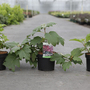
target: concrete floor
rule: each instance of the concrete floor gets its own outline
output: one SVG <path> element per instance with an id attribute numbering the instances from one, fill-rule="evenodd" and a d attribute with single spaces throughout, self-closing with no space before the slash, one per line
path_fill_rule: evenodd
<path id="1" fill-rule="evenodd" d="M 12 72 L 7 69 L 3 71 L 0 71 L 0 90 L 90 90 L 90 72 L 86 71 L 86 60 L 84 56 L 84 55 L 82 56 L 83 64 L 81 65 L 75 65 L 73 64 L 66 72 L 61 69 L 63 68 L 58 65 L 55 65 L 55 70 L 53 71 L 40 71 L 36 68 L 37 69 L 32 69 L 30 65 L 25 63 L 25 60 L 21 61 L 21 66 L 20 68 L 16 68 L 16 71 L 14 72 Z M 4 32 L 10 40 L 11 41 L 13 41 L 22 42 L 24 38 L 25 40 L 26 35 L 30 34 L 31 33 L 33 29 L 42 24 L 50 22 L 54 22 L 58 23 L 54 26 L 49 28 L 47 28 L 47 33 L 49 29 L 55 31 L 61 36 L 65 39 L 65 46 L 58 45 L 58 46 L 53 49 L 57 51 L 57 52 L 65 54 L 70 52 L 73 48 L 80 47 L 81 45 L 81 44 L 77 42 L 69 41 L 69 39 L 78 38 L 84 38 L 89 32 L 90 34 L 90 28 L 87 28 L 76 24 L 68 21 L 68 19 L 60 19 L 46 14 L 42 14 L 40 15 L 32 17 L 34 18 L 29 18 L 25 20 L 24 21 L 24 22 L 19 25 L 14 25 L 8 26 L 3 29 L 5 29 Z M 37 33 L 36 35 L 43 35 L 43 33 L 41 34 Z"/>

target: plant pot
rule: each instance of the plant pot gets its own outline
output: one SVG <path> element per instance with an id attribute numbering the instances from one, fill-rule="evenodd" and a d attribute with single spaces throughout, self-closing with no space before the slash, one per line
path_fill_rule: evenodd
<path id="1" fill-rule="evenodd" d="M 4 51 L 0 52 L 0 70 L 5 70 L 6 68 L 3 64 L 7 55 L 8 55 L 8 52 Z"/>
<path id="2" fill-rule="evenodd" d="M 90 71 L 90 53 L 85 53 L 86 61 L 86 70 L 89 71 Z"/>
<path id="3" fill-rule="evenodd" d="M 88 22 L 87 25 L 90 25 L 90 22 Z"/>
<path id="4" fill-rule="evenodd" d="M 32 15 L 28 15 L 30 19 L 32 16 Z"/>
<path id="5" fill-rule="evenodd" d="M 45 71 L 53 71 L 54 70 L 55 62 L 56 61 L 50 61 L 50 58 L 43 58 L 43 55 L 38 54 L 38 70 Z"/>
<path id="6" fill-rule="evenodd" d="M 80 25 L 84 25 L 86 23 L 84 22 L 79 22 Z"/>

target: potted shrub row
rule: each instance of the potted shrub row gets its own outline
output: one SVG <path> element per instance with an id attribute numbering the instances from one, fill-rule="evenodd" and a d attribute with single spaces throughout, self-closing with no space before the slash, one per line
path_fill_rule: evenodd
<path id="1" fill-rule="evenodd" d="M 48 14 L 61 18 L 69 18 L 70 16 L 70 12 L 66 12 L 58 11 L 51 11 L 49 12 L 48 13 Z"/>
<path id="2" fill-rule="evenodd" d="M 90 14 L 86 13 L 82 14 L 71 14 L 70 17 L 70 21 L 72 21 L 80 24 L 83 25 L 85 24 L 90 25 Z"/>
<path id="3" fill-rule="evenodd" d="M 40 12 L 39 11 L 31 10 L 26 11 L 28 10 L 23 10 L 24 17 L 27 18 L 27 15 L 30 19 L 32 16 L 38 15 Z M 33 12 L 33 15 L 32 14 Z"/>
<path id="4" fill-rule="evenodd" d="M 46 29 L 47 28 L 56 24 L 57 23 L 51 22 L 50 23 L 44 24 L 39 26 L 33 30 L 33 32 L 28 35 L 27 36 L 25 40 L 24 39 L 22 43 L 12 42 L 5 42 L 8 40 L 6 36 L 2 33 L 1 32 L 1 37 L 2 41 L 0 41 L 2 47 L 0 47 L 2 50 L 5 46 L 5 48 L 9 49 L 8 55 L 5 56 L 7 56 L 3 62 L 2 67 L 3 65 L 5 66 L 10 69 L 10 70 L 15 71 L 15 66 L 20 67 L 20 61 L 24 59 L 26 62 L 27 63 L 29 62 L 32 67 L 37 67 L 37 63 L 38 65 L 38 70 L 46 71 L 50 71 L 54 70 L 55 63 L 55 61 L 57 65 L 58 64 L 62 65 L 63 70 L 66 71 L 66 69 L 70 69 L 68 68 L 73 64 L 71 63 L 78 64 L 82 64 L 82 61 L 80 57 L 82 55 L 82 51 L 84 50 L 88 50 L 88 53 L 86 53 L 86 57 L 89 57 L 89 51 L 90 49 L 87 48 L 87 46 L 90 46 L 90 34 L 87 35 L 85 39 L 72 39 L 72 40 L 81 42 L 84 46 L 84 48 L 78 48 L 74 49 L 69 53 L 71 54 L 60 54 L 55 51 L 54 52 L 52 48 L 60 43 L 63 47 L 64 45 L 64 39 L 60 36 L 54 31 L 51 31 L 47 32 Z M 37 35 L 39 36 L 34 35 L 38 32 L 39 33 L 44 33 L 44 35 Z M 0 31 L 3 31 L 2 25 Z M 89 59 L 87 59 L 87 60 L 89 64 Z M 86 69 L 89 71 L 90 69 Z M 89 67 L 89 66 L 90 65 L 86 66 Z"/>
<path id="5" fill-rule="evenodd" d="M 39 59 L 41 59 L 45 61 L 46 60 L 50 62 L 51 62 L 50 59 L 51 58 L 45 58 L 41 57 L 44 55 L 42 55 L 43 51 L 42 48 L 43 50 L 43 42 L 47 41 L 48 44 L 53 44 L 51 45 L 55 46 L 60 43 L 63 45 L 64 45 L 64 39 L 58 35 L 55 31 L 51 31 L 48 33 L 46 33 L 46 27 L 49 27 L 54 25 L 56 24 L 52 22 L 44 25 L 38 26 L 40 27 L 35 28 L 31 34 L 27 36 L 27 38 L 20 44 L 16 42 L 8 42 L 4 43 L 5 47 L 9 49 L 10 49 L 10 50 L 7 57 L 6 58 L 4 63 L 2 64 L 5 66 L 10 69 L 10 70 L 15 71 L 15 67 L 18 66 L 16 67 L 20 67 L 20 60 L 25 59 L 27 64 L 27 62 L 29 62 L 31 66 L 32 64 L 34 68 L 35 67 L 37 66 L 37 62 L 41 60 Z M 44 37 L 36 36 L 32 38 L 34 39 L 31 39 L 31 36 L 35 35 L 34 34 L 38 32 L 42 32 L 42 28 L 44 31 Z M 41 70 L 47 71 L 54 70 L 54 62 L 53 65 L 53 69 L 49 69 L 49 67 L 47 68 L 46 66 L 46 70 L 45 68 L 44 70 L 42 66 L 39 67 L 39 62 L 38 64 L 38 69 Z M 54 34 L 54 39 L 53 37 Z"/>

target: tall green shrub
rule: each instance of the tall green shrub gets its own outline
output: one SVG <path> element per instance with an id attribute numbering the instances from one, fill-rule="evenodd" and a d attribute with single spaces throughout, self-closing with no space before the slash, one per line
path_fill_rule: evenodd
<path id="1" fill-rule="evenodd" d="M 8 18 L 3 16 L 3 15 L 0 14 L 0 24 L 7 24 L 7 22 Z"/>
<path id="2" fill-rule="evenodd" d="M 23 8 L 22 10 L 19 4 L 19 6 L 15 5 L 12 9 L 13 9 L 13 11 L 15 18 L 18 22 L 22 22 L 24 18 L 23 12 Z"/>
<path id="3" fill-rule="evenodd" d="M 22 22 L 24 18 L 23 14 L 23 10 L 19 7 L 21 6 L 14 6 L 12 9 L 9 4 L 3 3 L 4 4 L 0 5 L 0 14 L 3 15 L 3 16 L 8 18 L 7 23 L 7 25 L 15 24 L 19 24 L 19 22 Z"/>

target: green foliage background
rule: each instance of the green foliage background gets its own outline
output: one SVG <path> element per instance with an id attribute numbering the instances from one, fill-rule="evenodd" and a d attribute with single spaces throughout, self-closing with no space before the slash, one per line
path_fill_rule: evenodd
<path id="1" fill-rule="evenodd" d="M 24 20 L 23 9 L 20 8 L 20 6 L 15 5 L 13 8 L 9 6 L 11 5 L 4 3 L 1 5 L 0 6 L 0 15 L 1 15 L 6 18 L 7 18 L 6 21 L 7 19 L 6 23 L 5 20 L 2 24 L 12 25 L 13 24 L 19 24 L 19 22 L 22 22 Z M 0 21 L 1 21 L 1 20 L 0 19 Z M 4 24 L 4 22 L 5 22 L 5 23 Z"/>

